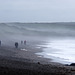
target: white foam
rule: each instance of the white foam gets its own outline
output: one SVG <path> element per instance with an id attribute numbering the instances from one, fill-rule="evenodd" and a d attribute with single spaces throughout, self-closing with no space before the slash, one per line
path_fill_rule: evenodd
<path id="1" fill-rule="evenodd" d="M 27 51 L 26 49 L 22 49 L 20 50 Z"/>
<path id="2" fill-rule="evenodd" d="M 43 57 L 40 55 L 38 56 L 36 57 Z"/>
<path id="3" fill-rule="evenodd" d="M 48 47 L 43 50 L 45 51 L 41 53 L 45 56 L 43 57 L 50 58 L 52 57 L 50 56 L 55 57 L 56 57 L 60 59 L 60 60 L 64 59 L 62 60 L 66 62 L 71 62 L 71 63 L 75 62 L 75 39 L 62 39 L 58 40 L 53 40 L 49 42 L 45 45 L 43 46 Z M 59 62 L 59 60 L 54 60 L 57 62 Z M 42 46 L 42 45 L 41 44 L 41 46 Z"/>

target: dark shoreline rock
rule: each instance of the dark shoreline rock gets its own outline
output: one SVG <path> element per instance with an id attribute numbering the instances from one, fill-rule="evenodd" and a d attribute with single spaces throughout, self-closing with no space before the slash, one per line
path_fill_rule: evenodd
<path id="1" fill-rule="evenodd" d="M 75 66 L 75 63 L 71 63 L 70 66 Z"/>

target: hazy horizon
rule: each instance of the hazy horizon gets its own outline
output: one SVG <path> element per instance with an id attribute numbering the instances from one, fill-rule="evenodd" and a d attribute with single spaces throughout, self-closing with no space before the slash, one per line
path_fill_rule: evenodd
<path id="1" fill-rule="evenodd" d="M 48 22 L 41 22 L 43 21 L 39 22 L 35 21 L 37 22 L 28 22 L 16 21 L 11 21 L 7 22 L 0 22 L 1 23 L 75 23 L 75 21 L 70 22 L 72 21 L 60 21 Z"/>

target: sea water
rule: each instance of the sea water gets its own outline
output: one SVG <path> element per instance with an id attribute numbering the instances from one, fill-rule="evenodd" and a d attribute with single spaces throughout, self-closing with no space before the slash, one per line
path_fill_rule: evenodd
<path id="1" fill-rule="evenodd" d="M 65 64 L 75 63 L 75 39 L 72 38 L 73 39 L 69 38 L 71 39 L 65 39 L 67 38 L 63 39 L 54 39 L 49 41 L 44 45 L 39 45 L 40 47 L 44 47 L 43 50 L 43 52 L 39 53 L 36 54 L 41 55 L 45 58 L 52 58 L 53 59 L 52 62 L 57 62 Z"/>

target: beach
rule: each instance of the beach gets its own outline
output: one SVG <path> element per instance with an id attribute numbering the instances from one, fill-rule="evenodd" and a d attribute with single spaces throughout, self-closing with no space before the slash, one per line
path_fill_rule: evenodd
<path id="1" fill-rule="evenodd" d="M 41 56 L 36 55 L 35 53 L 40 52 L 41 52 L 41 49 L 38 49 L 38 50 L 27 45 L 26 45 L 24 49 L 24 45 L 22 49 L 22 47 L 17 48 L 17 49 L 12 47 L 2 46 L 0 48 L 0 74 L 3 75 L 10 75 L 8 74 L 13 75 L 13 74 L 18 75 L 74 75 L 75 73 L 75 68 L 72 66 L 66 66 L 63 64 L 52 62 L 49 61 L 52 59 L 48 59 L 44 58 Z"/>

